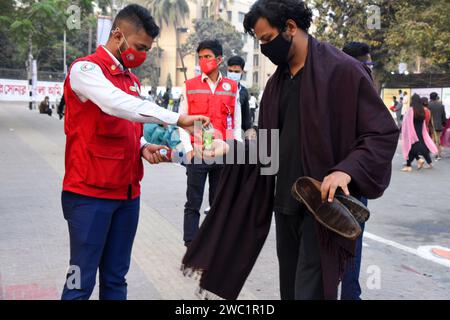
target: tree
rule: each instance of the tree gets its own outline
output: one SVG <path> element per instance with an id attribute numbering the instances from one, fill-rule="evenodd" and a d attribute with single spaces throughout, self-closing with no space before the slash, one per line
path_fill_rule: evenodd
<path id="1" fill-rule="evenodd" d="M 448 22 L 450 18 L 450 3 L 446 0 L 400 0 L 396 1 L 380 0 L 375 2 L 380 11 L 380 28 L 368 28 L 367 24 L 371 14 L 368 10 L 374 1 L 348 0 L 314 0 L 313 5 L 317 13 L 314 22 L 316 28 L 315 35 L 321 40 L 325 40 L 340 48 L 346 43 L 352 41 L 359 41 L 368 43 L 372 48 L 372 54 L 375 64 L 374 74 L 378 83 L 382 83 L 391 72 L 395 72 L 399 63 L 404 62 L 415 67 L 416 72 L 431 71 L 440 71 L 449 72 L 450 49 L 448 45 L 450 38 L 450 32 L 448 28 Z"/>
<path id="2" fill-rule="evenodd" d="M 200 42 L 209 39 L 216 39 L 222 44 L 224 57 L 228 58 L 234 55 L 242 55 L 242 51 L 244 44 L 240 33 L 236 30 L 234 26 L 222 19 L 217 20 L 207 19 L 203 19 L 201 20 L 194 20 L 194 24 L 195 32 L 191 34 L 187 40 L 185 45 L 183 45 L 181 50 L 184 56 L 191 54 L 196 54 L 196 50 Z M 224 68 L 223 64 L 221 68 Z"/>
<path id="3" fill-rule="evenodd" d="M 23 62 L 25 62 L 28 56 L 28 52 L 32 53 L 34 57 L 38 60 L 38 64 L 44 64 L 50 60 L 60 62 L 58 70 L 63 71 L 62 60 L 62 53 L 59 57 L 54 50 L 50 50 L 56 43 L 56 39 L 62 34 L 58 31 L 64 29 L 66 18 L 64 11 L 65 1 L 48 0 L 37 2 L 30 0 L 23 2 L 21 7 L 15 7 L 14 16 L 14 20 L 9 27 L 10 31 L 10 36 L 14 38 Z M 52 69 L 57 66 L 53 62 L 51 66 Z"/>
<path id="4" fill-rule="evenodd" d="M 368 28 L 369 13 L 368 9 L 372 3 L 368 1 L 352 0 L 315 0 L 313 5 L 318 14 L 313 21 L 316 28 L 315 36 L 320 40 L 329 42 L 338 48 L 342 48 L 347 43 L 353 41 L 365 42 L 371 46 L 371 55 L 376 63 L 374 69 L 374 77 L 378 88 L 380 88 L 381 84 L 390 73 L 389 68 L 389 61 L 391 53 L 385 43 L 386 35 L 388 31 L 395 22 L 395 8 L 392 1 L 386 0 L 380 0 L 376 3 L 380 9 L 380 27 Z"/>
<path id="5" fill-rule="evenodd" d="M 67 62 L 69 63 L 76 58 L 87 54 L 87 47 L 89 36 L 89 27 L 95 26 L 95 21 L 92 17 L 93 5 L 91 0 L 80 0 L 76 1 L 62 0 L 44 0 L 39 2 L 32 0 L 22 0 L 21 3 L 2 0 L 1 5 L 2 9 L 0 19 L 0 38 L 8 47 L 6 54 L 0 56 L 0 64 L 4 66 L 23 68 L 30 52 L 38 63 L 38 69 L 47 71 L 60 72 L 64 71 L 63 60 L 63 32 L 67 31 Z M 68 30 L 66 23 L 70 13 L 66 12 L 69 5 L 77 5 L 81 11 L 81 29 Z"/>
<path id="6" fill-rule="evenodd" d="M 0 18 L 0 41 L 2 49 L 0 52 L 0 68 L 5 68 L 20 64 L 24 65 L 22 60 L 22 62 L 18 59 L 20 55 L 18 48 L 16 44 L 8 31 L 15 18 L 15 9 L 14 2 L 7 0 L 0 0 L 0 7 L 2 8 Z"/>
<path id="7" fill-rule="evenodd" d="M 184 61 L 184 57 L 181 52 L 180 48 L 179 29 L 189 15 L 190 11 L 189 6 L 186 0 L 149 0 L 146 2 L 148 8 L 151 12 L 153 16 L 158 23 L 161 28 L 165 25 L 173 25 L 175 31 L 176 37 L 176 50 L 181 62 L 184 76 L 185 80 L 187 80 L 187 76 Z"/>
<path id="8" fill-rule="evenodd" d="M 391 64 L 395 66 L 400 62 L 405 62 L 409 65 L 415 65 L 415 72 L 419 73 L 424 72 L 450 72 L 450 30 L 448 26 L 448 21 L 450 21 L 450 3 L 446 0 L 422 0 L 420 1 L 403 1 L 400 4 L 395 16 L 396 22 L 392 27 L 386 38 L 386 45 L 389 46 L 390 50 L 397 53 L 391 60 Z"/>

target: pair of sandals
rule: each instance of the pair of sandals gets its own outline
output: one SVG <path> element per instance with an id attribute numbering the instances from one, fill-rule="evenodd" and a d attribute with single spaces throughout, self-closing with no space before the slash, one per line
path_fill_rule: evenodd
<path id="1" fill-rule="evenodd" d="M 424 168 L 426 161 L 422 159 L 418 159 L 420 160 L 417 160 L 417 170 L 420 170 Z M 400 171 L 405 172 L 412 172 L 413 170 L 411 166 L 406 166 Z M 432 163 L 431 165 L 430 163 L 427 168 L 426 166 L 426 169 L 432 169 L 433 167 Z"/>
<path id="2" fill-rule="evenodd" d="M 321 195 L 321 182 L 310 177 L 300 177 L 294 184 L 291 191 L 294 198 L 305 205 L 318 222 L 328 229 L 348 239 L 355 240 L 362 232 L 360 224 L 366 222 L 370 216 L 370 212 L 366 206 L 353 196 L 347 196 L 340 190 L 337 191 L 333 202 L 323 202 Z"/>

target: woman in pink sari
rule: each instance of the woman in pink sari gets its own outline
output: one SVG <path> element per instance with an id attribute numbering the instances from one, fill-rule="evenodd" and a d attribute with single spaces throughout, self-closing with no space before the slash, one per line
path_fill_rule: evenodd
<path id="1" fill-rule="evenodd" d="M 441 146 L 448 147 L 450 148 L 450 118 L 449 118 L 445 127 L 442 132 L 441 137 L 441 138 L 440 142 Z"/>
<path id="2" fill-rule="evenodd" d="M 412 170 L 411 164 L 416 158 L 418 170 L 422 169 L 426 161 L 428 168 L 432 168 L 432 161 L 430 156 L 430 152 L 434 154 L 438 153 L 437 147 L 429 135 L 425 121 L 425 111 L 419 95 L 415 94 L 411 98 L 411 106 L 404 116 L 402 131 L 402 149 L 404 157 L 407 162 L 406 166 L 401 170 L 404 172 L 411 172 Z M 419 157 L 420 156 L 424 156 L 425 161 Z"/>

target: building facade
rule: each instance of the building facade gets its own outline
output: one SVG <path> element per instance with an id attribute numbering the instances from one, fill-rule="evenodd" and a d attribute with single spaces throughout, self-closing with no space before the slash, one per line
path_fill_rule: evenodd
<path id="1" fill-rule="evenodd" d="M 190 10 L 190 16 L 184 21 L 184 25 L 178 28 L 176 33 L 174 26 L 165 25 L 161 26 L 161 34 L 158 38 L 158 44 L 162 49 L 161 56 L 159 60 L 160 74 L 160 84 L 166 87 L 169 73 L 174 87 L 181 87 L 184 83 L 184 73 L 181 59 L 177 53 L 177 49 L 181 44 L 185 43 L 191 32 L 195 32 L 193 24 L 193 20 L 208 17 L 210 14 L 210 7 L 206 5 L 204 0 L 187 0 Z M 242 83 L 248 88 L 254 88 L 262 92 L 269 77 L 274 73 L 276 68 L 265 56 L 261 54 L 258 41 L 244 33 L 243 22 L 245 15 L 254 1 L 250 0 L 233 0 L 225 7 L 222 5 L 218 13 L 222 19 L 231 23 L 242 36 L 244 43 L 243 51 L 246 62 L 245 73 Z M 195 55 L 184 56 L 184 65 L 188 79 L 194 77 L 199 68 L 197 64 L 197 60 Z"/>

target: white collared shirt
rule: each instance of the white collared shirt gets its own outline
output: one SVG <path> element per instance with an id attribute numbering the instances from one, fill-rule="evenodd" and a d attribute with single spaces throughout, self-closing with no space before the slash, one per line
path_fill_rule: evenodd
<path id="1" fill-rule="evenodd" d="M 234 116 L 234 123 L 235 125 L 233 133 L 234 139 L 242 142 L 242 128 L 241 130 L 242 122 L 241 106 L 240 103 L 239 90 L 238 88 L 236 95 L 235 109 Z M 180 128 L 180 138 L 183 144 L 186 153 L 187 153 L 193 150 L 191 141 L 190 134 L 184 130 Z M 179 113 L 183 115 L 187 115 L 189 110 L 188 106 L 186 85 L 184 85 L 183 92 L 180 103 L 179 109 Z M 219 71 L 219 76 L 217 82 L 213 82 L 205 73 L 202 73 L 202 80 L 207 82 L 211 90 L 214 95 L 218 85 L 224 77 L 222 75 Z"/>
<path id="2" fill-rule="evenodd" d="M 82 102 L 91 101 L 97 105 L 103 112 L 110 115 L 135 122 L 144 123 L 152 123 L 177 125 L 179 118 L 179 114 L 169 111 L 152 102 L 130 95 L 118 88 L 110 81 L 106 78 L 101 69 L 97 64 L 87 61 L 75 62 L 71 69 L 70 76 L 70 84 L 73 90 Z M 120 62 L 104 47 L 101 47 L 111 56 L 118 69 L 119 68 L 123 71 L 124 69 Z M 141 143 L 142 147 L 146 142 L 142 136 Z"/>

